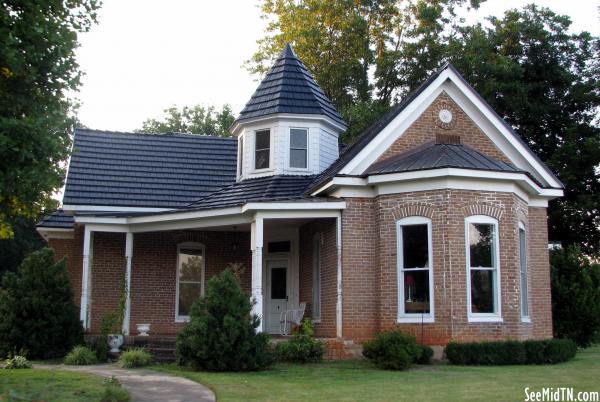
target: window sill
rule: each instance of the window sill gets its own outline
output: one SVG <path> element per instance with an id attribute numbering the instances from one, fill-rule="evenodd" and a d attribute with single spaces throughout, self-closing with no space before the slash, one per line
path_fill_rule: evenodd
<path id="1" fill-rule="evenodd" d="M 190 321 L 190 317 L 178 317 L 175 319 L 175 323 L 186 323 Z"/>
<path id="2" fill-rule="evenodd" d="M 521 322 L 524 323 L 532 323 L 531 318 L 529 317 L 521 317 Z"/>
<path id="3" fill-rule="evenodd" d="M 312 323 L 316 324 L 320 324 L 321 323 L 321 319 L 319 317 L 318 319 L 314 319 L 313 318 Z"/>
<path id="4" fill-rule="evenodd" d="M 435 318 L 431 316 L 418 316 L 402 315 L 404 316 L 397 317 L 397 323 L 433 323 L 435 322 Z"/>
<path id="5" fill-rule="evenodd" d="M 266 168 L 262 169 L 253 169 L 251 173 L 252 174 L 270 173 L 274 172 L 275 170 L 272 168 Z"/>
<path id="6" fill-rule="evenodd" d="M 499 323 L 503 322 L 503 318 L 501 316 L 497 315 L 484 315 L 480 316 L 476 315 L 469 315 L 468 318 L 468 322 L 479 323 Z"/>

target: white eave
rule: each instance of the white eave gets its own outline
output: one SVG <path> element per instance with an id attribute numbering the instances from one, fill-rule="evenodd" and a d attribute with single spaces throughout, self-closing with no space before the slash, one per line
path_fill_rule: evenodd
<path id="1" fill-rule="evenodd" d="M 238 135 L 244 126 L 255 124 L 265 124 L 275 120 L 281 120 L 296 121 L 300 122 L 305 121 L 319 121 L 333 129 L 343 133 L 348 128 L 323 114 L 300 114 L 278 113 L 254 118 L 245 119 L 241 121 L 236 121 L 229 130 L 234 136 Z"/>

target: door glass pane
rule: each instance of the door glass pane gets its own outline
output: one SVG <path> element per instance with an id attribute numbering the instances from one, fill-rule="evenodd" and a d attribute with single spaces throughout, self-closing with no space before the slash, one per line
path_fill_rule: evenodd
<path id="1" fill-rule="evenodd" d="M 291 129 L 290 132 L 290 144 L 291 148 L 302 148 L 306 149 L 307 147 L 307 130 L 305 129 Z"/>
<path id="2" fill-rule="evenodd" d="M 203 261 L 202 250 L 180 250 L 179 259 L 180 264 L 179 277 L 180 281 L 195 281 L 200 282 L 202 278 L 201 276 L 202 272 Z"/>
<path id="3" fill-rule="evenodd" d="M 406 225 L 402 226 L 403 267 L 406 269 L 409 268 L 423 268 L 429 266 L 428 255 L 429 257 L 428 242 L 428 230 L 426 224 L 420 224 L 418 225 Z"/>
<path id="4" fill-rule="evenodd" d="M 290 167 L 297 168 L 306 168 L 307 166 L 307 161 L 306 163 L 307 155 L 307 151 L 304 149 L 291 149 L 290 152 Z"/>
<path id="5" fill-rule="evenodd" d="M 473 269 L 471 272 L 471 311 L 474 313 L 495 313 L 494 302 L 494 280 L 495 270 L 477 270 Z"/>
<path id="6" fill-rule="evenodd" d="M 469 223 L 469 230 L 470 252 L 470 267 L 494 267 L 493 262 L 494 258 L 493 251 L 494 224 L 487 224 Z"/>
<path id="7" fill-rule="evenodd" d="M 201 296 L 201 283 L 180 283 L 179 292 L 178 315 L 181 316 L 189 316 L 192 304 Z"/>
<path id="8" fill-rule="evenodd" d="M 404 272 L 404 281 L 405 313 L 430 313 L 429 288 L 429 270 L 410 270 Z"/>
<path id="9" fill-rule="evenodd" d="M 286 276 L 287 268 L 271 268 L 271 299 L 285 299 L 287 295 Z"/>

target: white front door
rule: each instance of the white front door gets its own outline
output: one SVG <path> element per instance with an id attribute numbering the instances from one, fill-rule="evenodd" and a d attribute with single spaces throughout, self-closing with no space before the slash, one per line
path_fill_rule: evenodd
<path id="1" fill-rule="evenodd" d="M 280 333 L 280 317 L 281 313 L 287 310 L 288 300 L 288 279 L 289 261 L 286 259 L 270 260 L 267 263 L 267 277 L 266 314 L 266 319 L 265 323 L 267 332 L 278 334 Z"/>

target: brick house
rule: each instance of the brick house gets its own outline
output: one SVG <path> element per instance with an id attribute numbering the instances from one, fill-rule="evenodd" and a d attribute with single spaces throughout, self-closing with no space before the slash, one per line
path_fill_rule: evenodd
<path id="1" fill-rule="evenodd" d="M 241 286 L 253 295 L 255 313 L 262 317 L 260 330 L 276 334 L 280 332 L 279 314 L 307 302 L 307 313 L 315 322 L 317 336 L 353 343 L 372 338 L 377 332 L 397 326 L 416 335 L 419 342 L 441 346 L 452 340 L 551 338 L 552 332 L 546 210 L 549 200 L 563 195 L 562 183 L 448 63 L 340 153 L 339 137 L 348 126 L 288 45 L 231 127 L 232 138 L 172 134 L 155 135 L 76 130 L 62 210 L 42 220 L 37 229 L 61 257 L 68 257 L 69 270 L 81 311 L 81 320 L 88 333 L 98 333 L 102 316 L 116 309 L 124 280 L 128 289 L 123 333 L 136 335 L 136 324 L 150 323 L 152 334 L 174 336 L 187 321 L 191 303 L 204 292 L 206 280 L 229 266 L 241 268 Z"/>

